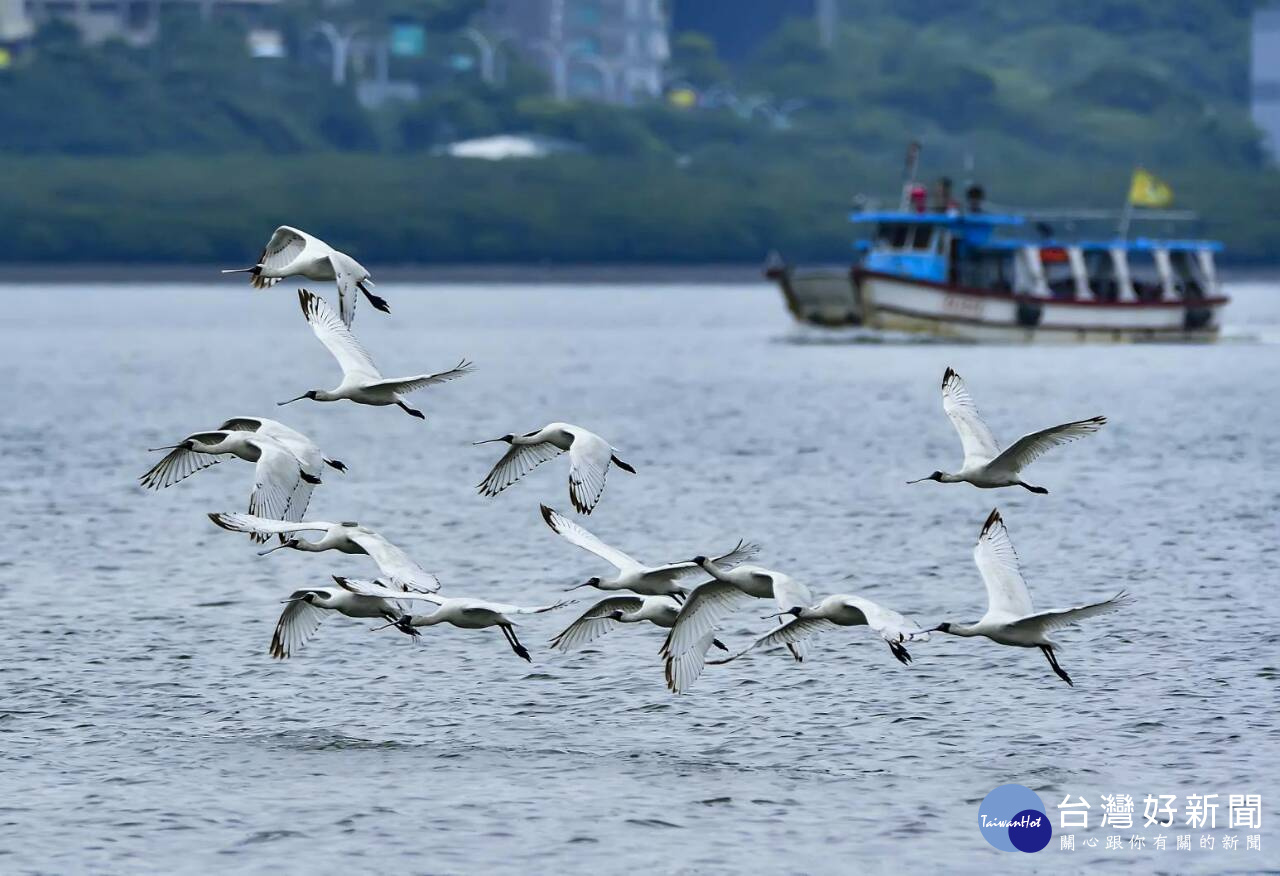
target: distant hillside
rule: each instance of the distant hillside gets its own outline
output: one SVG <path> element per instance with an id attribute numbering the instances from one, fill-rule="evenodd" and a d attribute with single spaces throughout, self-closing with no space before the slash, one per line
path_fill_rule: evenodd
<path id="1" fill-rule="evenodd" d="M 503 87 L 488 87 L 447 61 L 464 46 L 455 31 L 468 0 L 432 0 L 445 15 L 428 59 L 393 62 L 392 75 L 419 83 L 423 99 L 370 112 L 361 108 L 351 87 L 333 87 L 323 64 L 301 47 L 311 19 L 308 2 L 281 7 L 278 22 L 295 51 L 285 60 L 250 60 L 237 22 L 173 22 L 155 47 L 84 47 L 64 28 L 51 28 L 0 77 L 1 211 L 16 232 L 0 239 L 0 260 L 234 259 L 271 224 L 287 218 L 380 259 L 399 261 L 579 260 L 670 261 L 755 260 L 773 246 L 796 258 L 845 259 L 849 251 L 845 214 L 855 193 L 890 196 L 896 191 L 903 147 L 912 138 L 924 143 L 924 173 L 982 180 L 995 201 L 1013 204 L 1120 206 L 1132 166 L 1142 163 L 1173 183 L 1178 203 L 1206 215 L 1205 233 L 1223 236 L 1236 259 L 1273 260 L 1280 240 L 1280 215 L 1269 207 L 1280 193 L 1280 175 L 1266 164 L 1246 106 L 1250 0 L 1022 0 L 912 0 L 845 0 L 835 46 L 823 52 L 811 19 L 792 19 L 742 60 L 724 61 L 712 41 L 694 33 L 676 34 L 673 79 L 697 98 L 691 109 L 662 104 L 633 108 L 551 102 L 538 74 L 517 64 Z M 431 157 L 430 150 L 449 140 L 513 131 L 546 134 L 580 143 L 588 154 L 497 165 Z M 157 243 L 150 230 L 173 223 L 195 231 Z M 396 4 L 381 0 L 362 9 L 390 15 Z"/>

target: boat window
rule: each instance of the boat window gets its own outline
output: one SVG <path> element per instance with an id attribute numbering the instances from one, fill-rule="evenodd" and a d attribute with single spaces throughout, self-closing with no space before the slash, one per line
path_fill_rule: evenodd
<path id="1" fill-rule="evenodd" d="M 913 248 L 919 250 L 927 250 L 931 249 L 933 227 L 926 225 L 916 225 L 914 228 L 914 237 Z"/>
<path id="2" fill-rule="evenodd" d="M 878 246 L 896 249 L 902 249 L 907 247 L 911 232 L 911 226 L 898 223 L 885 223 L 879 227 L 877 238 Z"/>
<path id="3" fill-rule="evenodd" d="M 1177 293 L 1181 298 L 1191 300 L 1204 299 L 1205 295 L 1205 285 L 1194 253 L 1187 250 L 1180 250 L 1169 253 L 1174 276 L 1174 286 Z"/>
<path id="4" fill-rule="evenodd" d="M 958 247 L 953 266 L 955 281 L 959 286 L 975 289 L 1008 292 L 1012 291 L 1014 272 L 1014 252 L 1010 250 L 980 250 L 967 247 Z"/>
<path id="5" fill-rule="evenodd" d="M 1116 301 L 1119 297 L 1119 285 L 1115 275 L 1115 271 L 1110 252 L 1106 250 L 1094 249 L 1084 251 L 1084 259 L 1089 288 L 1094 298 L 1100 301 Z"/>
<path id="6" fill-rule="evenodd" d="M 1157 266 L 1152 252 L 1148 250 L 1134 250 L 1128 252 L 1127 257 L 1130 273 L 1131 285 L 1138 300 L 1146 302 L 1160 300 L 1163 294 L 1163 287 Z"/>
<path id="7" fill-rule="evenodd" d="M 1075 297 L 1075 284 L 1072 270 L 1066 250 L 1060 247 L 1047 247 L 1040 250 L 1040 259 L 1043 267 L 1046 283 L 1050 291 L 1050 297 L 1057 299 L 1070 299 Z"/>

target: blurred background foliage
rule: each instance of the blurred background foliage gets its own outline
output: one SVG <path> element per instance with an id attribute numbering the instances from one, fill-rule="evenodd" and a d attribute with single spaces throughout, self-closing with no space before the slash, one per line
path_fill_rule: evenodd
<path id="1" fill-rule="evenodd" d="M 246 51 L 245 26 L 233 18 L 167 17 L 154 44 L 84 46 L 70 26 L 50 25 L 0 78 L 0 209 L 0 259 L 11 261 L 242 261 L 277 223 L 298 224 L 372 262 L 756 261 L 774 247 L 794 259 L 841 261 L 848 257 L 851 232 L 845 218 L 856 194 L 894 199 L 906 142 L 922 141 L 925 175 L 979 180 L 995 202 L 1017 206 L 1120 206 L 1134 165 L 1143 164 L 1174 185 L 1178 205 L 1202 212 L 1200 233 L 1225 238 L 1236 261 L 1271 261 L 1280 232 L 1280 174 L 1268 164 L 1247 108 L 1250 0 L 970 0 L 847 0 L 833 49 L 821 50 L 811 21 L 792 20 L 742 61 L 726 62 L 708 36 L 687 32 L 673 37 L 672 80 L 701 94 L 692 109 L 659 102 L 633 107 L 551 100 L 540 74 L 515 62 L 501 87 L 444 60 L 471 48 L 457 33 L 481 4 L 478 0 L 363 0 L 338 12 L 373 28 L 410 13 L 429 28 L 429 52 L 421 59 L 392 59 L 392 75 L 419 84 L 421 99 L 365 110 L 351 85 L 331 83 L 326 51 L 308 36 L 317 16 L 337 14 L 328 2 L 295 0 L 271 12 L 290 49 L 286 59 L 252 59 Z M 437 150 L 450 141 L 503 133 L 540 134 L 577 144 L 580 153 L 495 162 L 449 158 Z"/>

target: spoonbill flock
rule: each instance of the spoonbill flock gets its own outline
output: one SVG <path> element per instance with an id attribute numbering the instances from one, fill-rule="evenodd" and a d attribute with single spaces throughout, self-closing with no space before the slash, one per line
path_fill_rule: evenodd
<path id="1" fill-rule="evenodd" d="M 913 662 L 907 646 L 930 641 L 931 634 L 984 638 L 1002 646 L 1039 649 L 1058 679 L 1075 686 L 1058 661 L 1051 631 L 1119 608 L 1131 601 L 1127 593 L 1065 609 L 1035 612 L 1003 517 L 992 509 L 977 539 L 973 557 L 987 591 L 987 612 L 975 623 L 947 621 L 926 628 L 907 616 L 854 592 L 816 596 L 806 584 L 786 572 L 754 564 L 761 548 L 744 540 L 720 555 L 664 547 L 660 564 L 642 563 L 546 504 L 538 505 L 543 521 L 556 535 L 614 568 L 566 588 L 591 588 L 606 593 L 549 641 L 552 648 L 566 654 L 586 648 L 623 625 L 652 625 L 666 631 L 657 653 L 670 691 L 687 692 L 709 666 L 728 664 L 760 651 L 783 650 L 795 661 L 805 661 L 812 636 L 846 627 L 867 627 L 904 667 Z M 139 479 L 143 487 L 159 491 L 231 456 L 255 464 L 247 513 L 217 512 L 207 515 L 221 529 L 244 534 L 259 545 L 276 540 L 262 555 L 284 549 L 367 556 L 379 569 L 376 579 L 329 575 L 333 583 L 294 589 L 287 597 L 267 650 L 274 659 L 296 656 L 331 612 L 361 621 L 382 620 L 383 626 L 420 639 L 424 628 L 445 624 L 465 630 L 498 629 L 517 658 L 534 660 L 516 633 L 521 619 L 555 611 L 577 602 L 563 599 L 529 607 L 443 593 L 442 581 L 390 540 L 360 523 L 305 520 L 312 493 L 329 469 L 346 475 L 347 465 L 324 454 L 312 439 L 276 420 L 258 416 L 234 416 L 213 430 L 191 432 L 173 444 L 154 449 L 167 452 Z M 346 400 L 364 406 L 396 406 L 420 420 L 427 415 L 405 402 L 409 394 L 469 375 L 475 368 L 464 356 L 450 370 L 386 379 L 350 328 L 359 294 L 379 311 L 390 312 L 386 301 L 371 292 L 370 272 L 350 256 L 297 228 L 282 226 L 274 232 L 255 265 L 223 273 L 248 273 L 254 288 L 265 289 L 292 275 L 337 284 L 338 312 L 321 296 L 300 288 L 299 301 L 306 323 L 342 369 L 342 380 L 334 390 L 313 389 L 282 402 Z M 967 484 L 984 489 L 1019 487 L 1041 495 L 1049 490 L 1023 480 L 1023 470 L 1047 451 L 1099 431 L 1107 420 L 1098 415 L 1029 433 L 1002 450 L 982 418 L 960 375 L 948 366 L 942 380 L 942 407 L 960 438 L 964 456 L 957 472 L 938 471 L 917 480 Z M 569 501 L 578 515 L 590 515 L 601 501 L 609 468 L 637 472 L 604 437 L 578 425 L 553 422 L 533 431 L 473 442 L 506 444 L 508 448 L 476 486 L 481 496 L 496 497 L 537 467 L 567 452 Z M 772 626 L 735 651 L 720 638 L 731 616 L 765 600 Z M 713 647 L 725 656 L 707 659 Z"/>

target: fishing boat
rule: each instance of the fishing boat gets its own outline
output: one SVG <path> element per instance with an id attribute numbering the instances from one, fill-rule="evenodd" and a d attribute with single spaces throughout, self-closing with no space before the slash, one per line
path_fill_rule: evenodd
<path id="1" fill-rule="evenodd" d="M 1056 216 L 1074 226 L 1103 216 L 1102 211 L 988 212 L 979 187 L 971 186 L 964 207 L 951 203 L 945 180 L 939 204 L 929 209 L 923 188 L 912 183 L 904 191 L 904 203 L 898 210 L 859 210 L 850 215 L 851 222 L 870 231 L 855 242 L 856 257 L 851 268 L 796 270 L 774 255 L 764 273 L 779 285 L 791 313 L 802 323 L 824 327 L 858 327 L 973 342 L 1062 342 L 1211 341 L 1217 338 L 1227 297 L 1222 294 L 1214 261 L 1223 246 L 1217 241 L 1129 236 L 1132 211 L 1122 213 L 1122 234 L 1096 238 L 1056 236 L 1050 221 Z M 1183 219 L 1187 215 L 1168 212 L 1141 218 Z"/>

